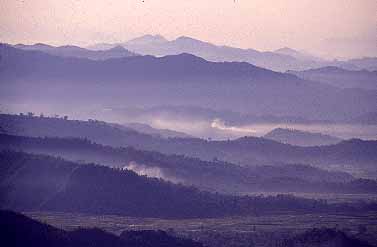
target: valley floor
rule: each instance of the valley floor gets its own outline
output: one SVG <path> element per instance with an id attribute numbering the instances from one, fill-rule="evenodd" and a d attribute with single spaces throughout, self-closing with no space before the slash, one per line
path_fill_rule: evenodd
<path id="1" fill-rule="evenodd" d="M 261 194 L 265 196 L 274 196 L 284 194 L 288 194 L 293 195 L 297 197 L 312 199 L 320 200 L 321 199 L 325 200 L 329 203 L 356 203 L 362 201 L 372 203 L 377 203 L 377 194 L 355 194 L 333 193 L 302 193 L 292 192 L 288 193 L 274 192 L 266 192 L 260 193 L 257 192 L 253 193 L 243 193 L 240 195 L 244 195 L 257 196 Z"/>
<path id="2" fill-rule="evenodd" d="M 309 229 L 325 227 L 330 228 L 335 228 L 362 239 L 373 245 L 377 245 L 377 212 L 369 212 L 346 215 L 342 214 L 306 214 L 302 215 L 292 214 L 271 215 L 267 216 L 237 217 L 206 219 L 172 220 L 149 218 L 138 218 L 109 215 L 96 216 L 92 215 L 63 213 L 47 212 L 25 212 L 24 214 L 32 218 L 68 231 L 80 227 L 90 228 L 95 227 L 118 234 L 125 230 L 141 230 L 150 229 L 154 230 L 159 229 L 164 230 L 173 234 L 188 237 L 202 242 L 210 246 L 214 246 L 218 244 L 215 239 L 222 242 L 225 246 L 252 246 L 247 244 L 252 240 L 256 246 L 271 246 L 269 241 L 275 241 L 295 233 L 299 233 Z M 235 240 L 239 242 L 234 245 Z"/>

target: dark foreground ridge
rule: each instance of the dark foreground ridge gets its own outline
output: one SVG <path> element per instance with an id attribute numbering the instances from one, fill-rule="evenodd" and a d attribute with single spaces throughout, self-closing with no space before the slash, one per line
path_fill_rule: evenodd
<path id="1" fill-rule="evenodd" d="M 179 247 L 228 246 L 221 243 L 215 244 L 217 238 L 223 239 L 214 232 L 211 236 L 211 242 L 207 238 L 208 245 L 204 245 L 198 242 L 185 238 L 170 235 L 163 231 L 159 230 L 123 231 L 119 236 L 109 233 L 97 228 L 79 228 L 72 231 L 65 231 L 29 218 L 21 214 L 10 211 L 0 210 L 0 225 L 1 239 L 2 243 L 12 247 L 35 246 L 68 247 L 75 247 L 79 246 L 86 247 L 168 247 Z M 367 243 L 346 234 L 342 231 L 329 228 L 322 228 L 318 229 L 310 229 L 304 232 L 287 236 L 282 239 L 269 240 L 266 239 L 266 247 L 366 247 L 373 247 Z M 246 239 L 235 239 L 230 242 L 225 241 L 232 246 L 245 246 L 252 247 L 256 246 L 251 237 Z"/>
<path id="2" fill-rule="evenodd" d="M 304 233 L 298 235 L 289 239 L 283 241 L 279 247 L 326 247 L 330 246 L 339 247 L 372 247 L 369 244 L 361 241 L 347 236 L 344 232 L 338 230 L 326 228 L 316 229 L 309 230 Z"/>
<path id="3" fill-rule="evenodd" d="M 162 231 L 125 231 L 119 236 L 114 235 L 97 228 L 89 229 L 79 229 L 72 231 L 65 231 L 31 219 L 23 215 L 10 211 L 0 210 L 0 222 L 1 242 L 7 246 L 17 247 L 26 246 L 38 246 L 61 247 L 75 247 L 80 246 L 84 247 L 88 246 L 93 247 L 167 247 L 171 246 L 180 247 L 202 247 L 203 245 L 197 242 L 190 240 L 171 236 Z"/>

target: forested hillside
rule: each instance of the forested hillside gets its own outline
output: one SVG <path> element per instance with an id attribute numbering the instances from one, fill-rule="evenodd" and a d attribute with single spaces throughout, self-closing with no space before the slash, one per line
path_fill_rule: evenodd
<path id="1" fill-rule="evenodd" d="M 192 185 L 204 190 L 241 194 L 253 192 L 300 192 L 323 193 L 377 193 L 377 184 L 374 180 L 357 179 L 344 172 L 332 172 L 305 165 L 298 165 L 282 164 L 271 166 L 262 165 L 254 167 L 243 167 L 230 163 L 218 161 L 206 161 L 181 155 L 167 155 L 156 152 L 137 150 L 131 147 L 123 148 L 115 148 L 94 143 L 87 140 L 67 138 L 37 138 L 6 135 L 2 134 L 0 144 L 0 149 L 20 150 L 30 152 L 55 156 L 78 162 L 90 162 L 107 165 L 113 167 L 130 169 L 141 175 L 160 178 L 175 183 L 180 183 L 191 186 Z"/>
<path id="2" fill-rule="evenodd" d="M 109 233 L 97 228 L 87 229 L 81 228 L 71 231 L 65 231 L 46 224 L 31 219 L 21 214 L 10 211 L 0 210 L 0 223 L 1 241 L 9 246 L 19 247 L 24 246 L 39 246 L 62 247 L 75 247 L 79 246 L 86 247 L 105 247 L 109 246 L 116 247 L 166 247 L 170 246 L 181 247 L 202 247 L 203 245 L 197 242 L 187 239 L 170 236 L 165 232 L 161 231 L 125 231 L 119 236 Z"/>
<path id="3" fill-rule="evenodd" d="M 211 161 L 215 159 L 225 161 L 244 166 L 255 166 L 263 164 L 285 163 L 296 164 L 303 164 L 321 167 L 327 169 L 331 166 L 352 167 L 360 171 L 376 173 L 377 153 L 377 141 L 367 141 L 356 139 L 346 140 L 337 144 L 317 147 L 299 147 L 257 137 L 246 137 L 228 141 L 210 141 L 197 138 L 161 138 L 114 126 L 105 122 L 91 120 L 87 121 L 67 120 L 58 118 L 9 115 L 1 113 L 0 118 L 1 132 L 16 135 L 44 137 L 75 137 L 88 139 L 97 143 L 118 147 L 132 146 L 137 149 L 155 151 L 167 154 L 179 154 Z"/>
<path id="4" fill-rule="evenodd" d="M 1 190 L 2 197 L 0 203 L 3 208 L 9 208 L 22 211 L 27 210 L 42 210 L 99 214 L 114 214 L 143 217 L 184 218 L 209 217 L 216 217 L 236 215 L 265 214 L 276 212 L 291 211 L 297 213 L 339 210 L 343 211 L 354 210 L 365 210 L 370 207 L 376 207 L 372 204 L 348 205 L 344 204 L 328 205 L 322 201 L 298 198 L 292 196 L 244 197 L 225 195 L 200 191 L 192 187 L 187 187 L 170 183 L 154 178 L 139 176 L 135 173 L 127 170 L 118 170 L 96 165 L 82 165 L 43 155 L 32 155 L 18 152 L 4 151 L 0 153 L 1 167 Z"/>

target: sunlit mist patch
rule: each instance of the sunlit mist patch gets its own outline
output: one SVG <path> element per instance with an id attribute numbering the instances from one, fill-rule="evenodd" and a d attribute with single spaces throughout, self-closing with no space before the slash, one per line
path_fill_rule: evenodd
<path id="1" fill-rule="evenodd" d="M 245 127 L 227 126 L 221 119 L 214 119 L 211 124 L 211 127 L 214 128 L 226 131 L 240 132 L 254 134 L 252 133 L 256 133 L 256 131 L 254 129 L 246 127 Z"/>
<path id="2" fill-rule="evenodd" d="M 123 167 L 124 170 L 130 170 L 141 176 L 145 176 L 153 178 L 157 178 L 172 182 L 173 183 L 182 183 L 183 181 L 174 177 L 165 175 L 162 170 L 161 168 L 148 166 L 132 161 L 128 164 L 129 165 Z"/>

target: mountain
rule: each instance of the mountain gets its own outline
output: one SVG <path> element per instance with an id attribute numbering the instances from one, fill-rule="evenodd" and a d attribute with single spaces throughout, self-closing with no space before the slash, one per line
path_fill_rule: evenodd
<path id="1" fill-rule="evenodd" d="M 81 111 L 80 116 L 81 119 L 86 119 L 86 116 L 97 119 L 101 119 L 106 121 L 122 123 L 131 121 L 144 123 L 159 129 L 171 129 L 188 134 L 192 137 L 197 137 L 212 140 L 224 140 L 240 138 L 246 135 L 262 136 L 272 129 L 282 126 L 289 128 L 306 128 L 310 131 L 318 132 L 319 131 L 326 132 L 330 131 L 334 135 L 341 135 L 344 139 L 351 138 L 360 138 L 371 139 L 375 136 L 372 129 L 362 132 L 365 136 L 360 136 L 360 132 L 352 131 L 345 132 L 333 127 L 349 122 L 349 120 L 338 122 L 319 120 L 309 120 L 301 117 L 289 116 L 257 115 L 247 114 L 226 110 L 215 110 L 203 107 L 189 106 L 171 106 L 137 107 L 110 107 L 102 108 L 94 107 L 85 111 Z"/>
<path id="2" fill-rule="evenodd" d="M 165 105 L 190 105 L 259 115 L 296 116 L 310 119 L 341 120 L 373 111 L 377 101 L 376 92 L 352 89 L 343 90 L 320 83 L 313 83 L 300 79 L 293 75 L 275 72 L 245 63 L 231 62 L 213 63 L 192 55 L 184 54 L 158 58 L 150 56 L 139 56 L 98 61 L 74 58 L 65 58 L 53 56 L 37 51 L 26 51 L 4 45 L 0 47 L 0 71 L 1 91 L 0 95 L 8 104 L 20 102 L 35 102 L 36 97 L 40 104 L 48 105 L 55 104 L 61 105 L 70 111 L 78 105 L 105 105 L 109 106 L 130 105 L 148 106 Z"/>
<path id="3" fill-rule="evenodd" d="M 114 169 L 107 167 L 89 164 L 79 164 L 43 155 L 34 155 L 18 152 L 4 151 L 0 153 L 1 166 L 0 189 L 2 195 L 0 202 L 2 208 L 20 211 L 45 211 L 99 214 L 108 214 L 138 217 L 179 218 L 208 218 L 241 215 L 252 215 L 256 213 L 265 214 L 288 211 L 296 213 L 330 211 L 346 212 L 350 210 L 361 210 L 365 207 L 373 206 L 373 204 L 354 205 L 342 204 L 329 205 L 324 202 L 310 199 L 299 198 L 287 195 L 270 196 L 266 197 L 234 196 L 200 191 L 192 187 L 187 187 L 170 183 L 154 178 L 139 176 L 134 172 L 127 170 Z"/>
<path id="4" fill-rule="evenodd" d="M 188 134 L 192 137 L 196 137 L 211 140 L 231 140 L 246 136 L 263 136 L 270 131 L 276 128 L 283 128 L 300 129 L 311 132 L 317 132 L 324 133 L 344 139 L 358 138 L 362 139 L 371 140 L 375 139 L 376 134 L 376 130 L 373 126 L 373 112 L 355 116 L 341 121 L 309 120 L 301 117 L 289 116 L 258 115 L 248 114 L 233 111 L 223 110 L 215 110 L 203 107 L 189 106 L 171 106 L 137 107 L 108 107 L 104 108 L 96 107 L 92 107 L 87 110 L 80 112 L 80 116 L 75 116 L 76 118 L 85 119 L 88 117 L 113 122 L 123 123 L 131 121 L 144 123 L 159 129 L 170 129 Z M 351 127 L 346 129 L 341 127 L 347 126 Z M 20 110 L 27 111 L 30 109 Z"/>
<path id="5" fill-rule="evenodd" d="M 299 146 L 318 146 L 335 144 L 343 141 L 339 138 L 328 135 L 325 135 L 320 133 L 316 133 L 292 129 L 276 128 L 262 137 L 273 140 L 283 143 Z"/>
<path id="6" fill-rule="evenodd" d="M 330 85 L 342 88 L 360 88 L 370 90 L 377 90 L 377 71 L 357 70 L 359 71 L 351 70 L 346 70 L 341 68 L 335 67 L 325 67 L 321 68 L 302 71 L 288 71 L 288 72 L 306 80 L 316 81 L 326 83 Z"/>
<path id="7" fill-rule="evenodd" d="M 326 247 L 330 246 L 339 247 L 351 247 L 355 246 L 362 247 L 369 247 L 373 246 L 367 243 L 346 235 L 345 233 L 339 230 L 327 228 L 321 228 L 319 229 L 312 229 L 308 230 L 303 233 L 297 234 L 296 236 L 283 240 L 279 246 L 284 247 L 303 247 L 301 246 L 310 247 Z"/>
<path id="8" fill-rule="evenodd" d="M 0 150 L 21 150 L 25 152 L 55 156 L 82 163 L 86 162 L 104 164 L 112 167 L 132 170 L 141 175 L 163 179 L 175 183 L 179 183 L 189 186 L 194 186 L 203 190 L 235 194 L 255 192 L 278 192 L 353 193 L 374 193 L 373 181 L 369 181 L 371 186 L 367 187 L 368 179 L 362 183 L 347 173 L 324 170 L 304 165 L 277 164 L 273 166 L 261 165 L 254 167 L 242 167 L 229 163 L 218 161 L 205 161 L 180 155 L 166 155 L 155 152 L 137 150 L 131 147 L 123 148 L 114 148 L 93 143 L 83 139 L 41 138 L 1 135 Z"/>
<path id="9" fill-rule="evenodd" d="M 161 152 L 167 154 L 179 154 L 201 159 L 207 161 L 219 160 L 250 167 L 266 164 L 284 163 L 295 164 L 305 164 L 328 169 L 336 169 L 353 173 L 357 170 L 357 175 L 369 175 L 376 174 L 377 150 L 377 141 L 366 141 L 355 139 L 343 141 L 333 145 L 313 147 L 299 147 L 281 143 L 271 140 L 255 137 L 246 137 L 233 140 L 221 141 L 209 141 L 197 138 L 173 138 L 167 139 L 118 128 L 113 125 L 98 121 L 89 121 L 67 120 L 58 118 L 36 117 L 0 114 L 0 126 L 2 131 L 10 135 L 18 135 L 40 137 L 68 137 L 85 138 L 100 144 L 116 147 L 124 147 L 131 146 L 137 149 Z"/>
<path id="10" fill-rule="evenodd" d="M 76 46 L 69 45 L 56 47 L 54 46 L 43 44 L 26 45 L 18 44 L 13 47 L 24 50 L 39 51 L 47 53 L 53 55 L 63 57 L 68 57 L 85 58 L 95 60 L 104 60 L 112 58 L 117 58 L 134 56 L 138 55 L 127 50 L 121 46 L 115 46 L 108 49 L 102 50 L 98 50 L 96 51 L 90 50 Z"/>
<path id="11" fill-rule="evenodd" d="M 290 56 L 300 60 L 312 61 L 325 62 L 325 61 L 317 57 L 311 55 L 305 52 L 302 52 L 288 47 L 284 47 L 273 51 L 276 53 Z"/>
<path id="12" fill-rule="evenodd" d="M 95 247 L 165 247 L 169 246 L 186 247 L 199 247 L 204 246 L 197 242 L 187 239 L 170 236 L 166 232 L 160 231 L 123 231 L 120 236 L 114 235 L 97 228 L 89 229 L 81 228 L 70 231 L 65 231 L 27 217 L 21 214 L 10 211 L 0 210 L 0 231 L 2 234 L 2 242 L 10 246 L 20 247 L 23 246 L 40 246 L 63 247 L 88 246 Z"/>
<path id="13" fill-rule="evenodd" d="M 91 49 L 103 49 L 121 45 L 134 52 L 145 55 L 163 56 L 170 55 L 175 55 L 183 53 L 190 53 L 210 61 L 218 62 L 229 61 L 247 62 L 258 66 L 277 71 L 298 70 L 304 70 L 329 66 L 338 66 L 346 69 L 357 70 L 363 69 L 372 70 L 377 70 L 376 58 L 366 58 L 354 59 L 346 61 L 340 61 L 336 60 L 332 61 L 319 58 L 306 53 L 302 52 L 286 47 L 273 51 L 258 51 L 254 49 L 244 49 L 233 47 L 216 45 L 186 36 L 182 36 L 170 41 L 159 35 L 145 35 L 123 43 L 109 44 L 99 44 L 88 47 Z"/>
<path id="14" fill-rule="evenodd" d="M 162 36 L 160 35 L 145 35 L 143 36 L 132 39 L 128 41 L 128 44 L 139 45 L 157 44 L 161 44 L 169 41 Z"/>
<path id="15" fill-rule="evenodd" d="M 193 137 L 189 135 L 182 132 L 175 131 L 167 129 L 159 129 L 153 128 L 149 125 L 140 123 L 123 123 L 122 125 L 126 127 L 142 133 L 148 134 L 154 136 L 166 138 L 176 138 L 174 137 L 181 138 L 191 138 Z"/>
<path id="16" fill-rule="evenodd" d="M 348 61 L 361 69 L 365 69 L 371 71 L 377 71 L 377 57 L 363 57 L 365 58 L 362 58 L 352 59 Z"/>
<path id="17" fill-rule="evenodd" d="M 330 169 L 344 169 L 348 166 L 353 167 L 354 172 L 356 170 L 360 171 L 368 167 L 371 169 L 375 169 L 373 164 L 375 164 L 377 157 L 375 154 L 377 147 L 377 141 L 366 141 L 358 139 L 354 139 L 343 141 L 339 143 L 325 146 L 305 147 L 292 146 L 287 144 L 278 143 L 274 141 L 260 138 L 249 137 L 245 137 L 232 141 L 227 145 L 229 149 L 233 150 L 232 155 L 234 155 L 233 162 L 236 162 L 235 159 L 240 160 L 243 158 L 235 158 L 237 155 L 244 155 L 244 161 L 252 157 L 255 159 L 260 160 L 278 161 L 288 163 L 295 163 L 308 164 Z M 247 149 L 249 152 L 248 158 L 242 151 L 235 151 L 238 149 Z"/>
<path id="18" fill-rule="evenodd" d="M 203 121 L 207 121 L 211 122 L 215 119 L 219 119 L 223 120 L 225 124 L 234 125 L 244 125 L 260 123 L 269 123 L 302 124 L 327 124 L 331 123 L 330 121 L 318 120 L 312 120 L 299 117 L 291 116 L 258 115 L 246 114 L 229 110 L 218 110 L 197 106 L 186 106 L 182 105 L 178 106 L 170 105 L 162 105 L 164 106 L 142 107 L 110 107 L 103 109 L 91 109 L 90 113 L 101 118 L 112 118 L 116 119 L 116 116 L 124 116 L 126 121 L 127 118 L 153 121 L 153 119 L 160 117 L 160 118 L 170 120 Z"/>
<path id="19" fill-rule="evenodd" d="M 107 43 L 96 43 L 98 44 L 91 45 L 87 47 L 86 48 L 86 49 L 95 51 L 108 50 L 118 46 L 122 44 L 116 43 L 111 44 Z"/>
<path id="20" fill-rule="evenodd" d="M 258 66 L 277 71 L 285 71 L 294 68 L 305 68 L 313 62 L 301 61 L 289 55 L 271 52 L 262 52 L 252 49 L 243 49 L 224 46 L 218 46 L 210 43 L 184 36 L 179 37 L 175 40 L 169 41 L 160 36 L 156 37 L 147 35 L 121 44 L 128 49 L 140 54 L 147 55 L 162 56 L 171 55 L 175 55 L 183 53 L 189 53 L 203 58 L 207 60 L 216 62 L 231 61 L 247 62 Z"/>
<path id="21" fill-rule="evenodd" d="M 169 41 L 162 36 L 160 35 L 152 35 L 148 34 L 129 40 L 127 43 L 130 45 L 135 45 L 133 46 L 142 45 L 146 46 L 153 45 L 158 45 Z M 111 44 L 107 43 L 100 43 L 92 45 L 91 45 L 87 47 L 87 49 L 94 50 L 105 50 L 110 49 L 117 46 L 121 46 L 124 44 L 122 43 L 115 43 Z"/>

